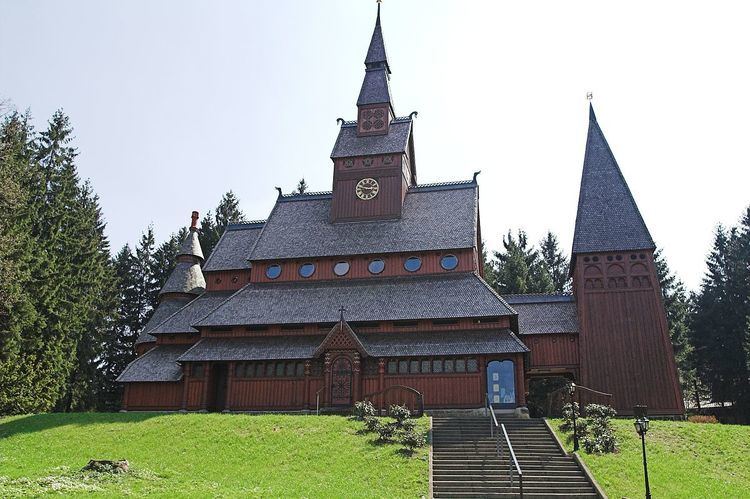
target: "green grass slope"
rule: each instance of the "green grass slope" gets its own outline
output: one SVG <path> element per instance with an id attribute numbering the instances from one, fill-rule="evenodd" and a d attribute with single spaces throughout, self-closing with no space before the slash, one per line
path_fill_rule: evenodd
<path id="1" fill-rule="evenodd" d="M 0 497 L 58 494 L 66 496 L 109 497 L 117 496 L 190 497 L 418 497 L 428 494 L 428 464 L 426 447 L 410 457 L 403 454 L 398 444 L 376 445 L 373 436 L 358 433 L 363 424 L 340 416 L 180 414 L 53 414 L 0 418 Z M 78 471 L 91 459 L 129 459 L 132 472 L 124 475 L 99 475 Z M 426 417 L 418 421 L 423 431 L 429 425 Z"/>
<path id="2" fill-rule="evenodd" d="M 750 427 L 746 426 L 664 421 L 651 421 L 646 441 L 651 492 L 654 498 L 750 498 Z M 610 498 L 637 498 L 645 496 L 640 438 L 635 431 L 632 420 L 619 419 L 613 421 L 620 448 L 618 454 L 590 455 L 580 450 L 581 457 Z M 572 444 L 566 442 L 566 435 L 558 429 L 562 420 L 550 420 L 551 424 L 567 447 L 567 451 L 572 451 Z"/>

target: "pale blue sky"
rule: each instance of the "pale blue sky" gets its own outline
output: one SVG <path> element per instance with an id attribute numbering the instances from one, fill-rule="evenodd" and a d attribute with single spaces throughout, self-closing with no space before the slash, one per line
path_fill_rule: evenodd
<path id="1" fill-rule="evenodd" d="M 656 242 L 664 248 L 672 266 L 692 288 L 699 283 L 716 222 L 733 224 L 750 201 L 749 135 L 750 95 L 748 8 L 731 2 L 481 2 L 384 0 L 382 22 L 393 74 L 391 83 L 397 115 L 420 111 L 414 128 L 419 182 L 467 179 L 478 169 L 483 235 L 492 248 L 499 247 L 501 234 L 511 228 L 524 227 L 535 242 L 549 229 L 558 233 L 567 253 L 571 244 L 587 125 L 586 91 L 593 91 L 597 115 Z M 9 98 L 19 109 L 31 108 L 38 128 L 60 106 L 75 124 L 81 176 L 90 178 L 101 199 L 113 248 L 136 241 L 146 225 L 153 223 L 159 240 L 188 223 L 190 211 L 214 208 L 223 192 L 233 188 L 250 218 L 266 218 L 274 202 L 277 184 L 289 192 L 303 175 L 313 190 L 330 190 L 332 177 L 329 157 L 337 132 L 336 117 L 353 119 L 376 8 L 373 0 L 321 1 L 186 2 L 0 1 L 0 98 Z"/>

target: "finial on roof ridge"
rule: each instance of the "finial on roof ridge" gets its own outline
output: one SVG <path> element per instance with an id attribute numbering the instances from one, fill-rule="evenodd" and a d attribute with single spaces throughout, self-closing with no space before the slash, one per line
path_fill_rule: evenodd
<path id="1" fill-rule="evenodd" d="M 199 212 L 197 211 L 192 211 L 191 218 L 191 223 L 190 230 L 194 231 L 197 230 L 197 223 L 199 216 Z"/>

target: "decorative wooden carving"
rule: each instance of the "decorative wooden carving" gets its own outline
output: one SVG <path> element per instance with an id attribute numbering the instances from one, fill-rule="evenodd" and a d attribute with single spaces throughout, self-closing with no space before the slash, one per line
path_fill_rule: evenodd
<path id="1" fill-rule="evenodd" d="M 352 385 L 353 371 L 351 362 L 345 355 L 337 358 L 333 364 L 331 379 L 331 396 L 332 404 L 336 406 L 347 406 L 351 404 L 352 394 Z"/>

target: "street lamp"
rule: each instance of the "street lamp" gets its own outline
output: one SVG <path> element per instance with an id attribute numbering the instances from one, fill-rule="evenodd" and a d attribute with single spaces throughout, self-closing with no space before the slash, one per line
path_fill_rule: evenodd
<path id="1" fill-rule="evenodd" d="M 650 499 L 651 497 L 649 483 L 645 442 L 645 436 L 649 428 L 649 420 L 647 417 L 647 406 L 641 405 L 637 405 L 633 408 L 636 419 L 634 425 L 636 431 L 641 438 L 642 444 L 642 452 L 644 472 L 646 496 L 646 499 Z"/>
<path id="2" fill-rule="evenodd" d="M 576 410 L 575 403 L 573 398 L 575 391 L 576 387 L 575 383 L 571 382 L 569 386 L 570 402 L 573 421 L 573 434 L 574 448 L 574 452 L 579 450 L 579 446 L 577 430 L 576 415 Z"/>

